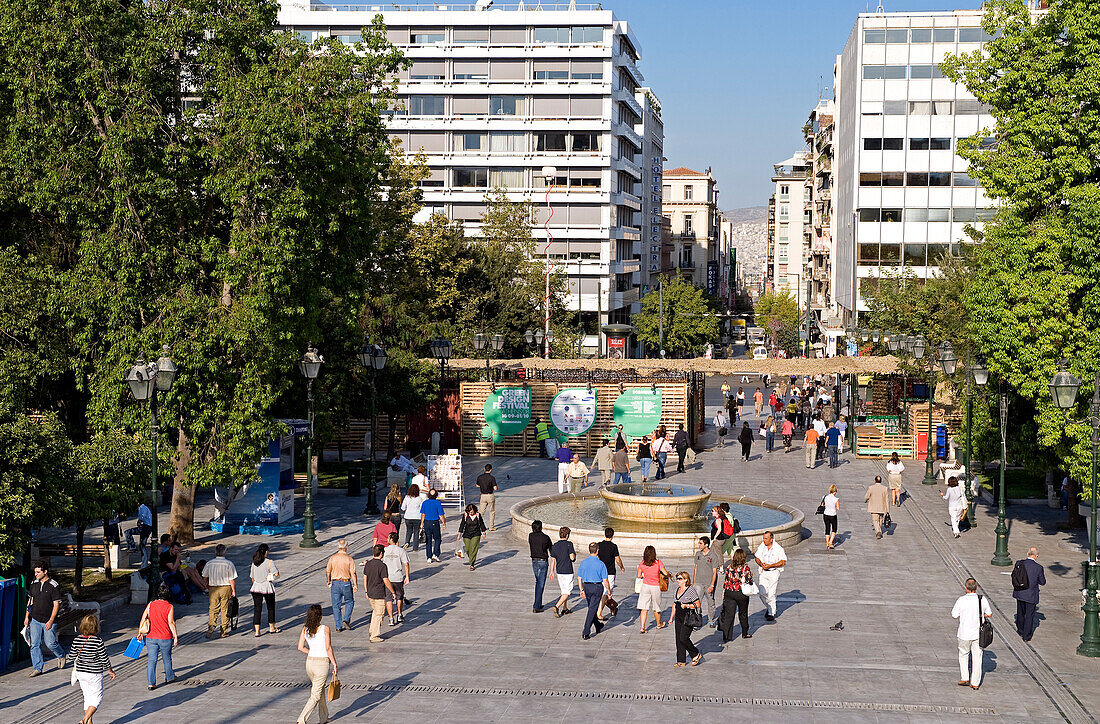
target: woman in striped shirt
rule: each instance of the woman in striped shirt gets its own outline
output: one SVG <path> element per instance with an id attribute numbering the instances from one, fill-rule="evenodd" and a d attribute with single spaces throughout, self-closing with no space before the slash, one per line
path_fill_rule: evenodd
<path id="1" fill-rule="evenodd" d="M 115 674 L 107 656 L 105 645 L 98 635 L 100 630 L 98 619 L 93 613 L 83 618 L 79 626 L 80 634 L 71 647 L 69 656 L 74 660 L 74 677 L 79 683 L 83 694 L 85 712 L 80 724 L 92 724 L 93 715 L 102 702 L 103 682 L 103 674 L 108 673 L 113 681 Z"/>
<path id="2" fill-rule="evenodd" d="M 690 639 L 693 628 L 685 623 L 684 618 L 686 612 L 691 609 L 699 609 L 700 601 L 697 591 L 691 584 L 691 576 L 685 571 L 681 571 L 676 574 L 678 586 L 675 597 L 674 616 L 674 626 L 676 643 L 677 663 L 673 666 L 682 667 L 686 665 L 687 654 L 691 653 L 693 666 L 701 664 L 702 656 L 698 649 Z"/>

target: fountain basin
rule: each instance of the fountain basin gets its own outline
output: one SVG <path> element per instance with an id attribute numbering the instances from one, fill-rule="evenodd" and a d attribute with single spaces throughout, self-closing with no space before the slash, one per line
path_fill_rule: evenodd
<path id="1" fill-rule="evenodd" d="M 630 521 L 649 521 L 657 523 L 690 521 L 700 514 L 712 493 L 697 486 L 693 486 L 653 483 L 622 483 L 601 488 L 598 493 L 606 502 L 609 514 L 614 518 Z"/>

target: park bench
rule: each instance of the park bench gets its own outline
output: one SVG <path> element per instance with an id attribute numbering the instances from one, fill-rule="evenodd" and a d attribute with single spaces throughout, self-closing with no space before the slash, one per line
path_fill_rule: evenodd
<path id="1" fill-rule="evenodd" d="M 102 620 L 100 604 L 96 602 L 76 602 L 70 593 L 65 595 L 61 602 L 59 613 L 55 621 L 58 637 L 65 635 L 74 635 L 78 633 L 76 628 L 80 622 L 87 614 L 94 613 Z"/>
<path id="2" fill-rule="evenodd" d="M 36 543 L 34 546 L 37 552 L 37 557 L 44 557 L 46 558 L 54 556 L 76 558 L 79 547 L 75 544 L 55 543 Z M 83 548 L 85 558 L 97 558 L 102 559 L 105 554 L 105 547 L 102 543 L 98 544 L 84 543 Z"/>

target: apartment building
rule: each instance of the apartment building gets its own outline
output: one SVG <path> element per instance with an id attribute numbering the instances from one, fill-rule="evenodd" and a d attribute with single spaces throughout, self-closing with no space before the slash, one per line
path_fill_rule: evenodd
<path id="1" fill-rule="evenodd" d="M 664 133 L 660 102 L 649 87 L 638 88 L 636 97 L 643 110 L 641 132 L 643 142 L 642 157 L 642 186 L 640 195 L 642 200 L 642 239 L 637 245 L 636 254 L 642 261 L 638 280 L 643 297 L 656 284 L 658 277 L 673 273 L 670 266 L 671 244 L 662 210 L 663 156 Z"/>
<path id="2" fill-rule="evenodd" d="M 801 151 L 774 166 L 773 182 L 775 189 L 769 203 L 767 254 L 765 266 L 765 290 L 788 291 L 797 301 L 800 309 L 806 309 L 808 277 L 807 270 L 812 238 L 813 159 L 808 151 Z"/>
<path id="3" fill-rule="evenodd" d="M 282 0 L 279 23 L 303 37 L 332 36 L 350 43 L 359 40 L 360 29 L 381 14 L 389 38 L 413 63 L 399 75 L 398 102 L 389 124 L 392 137 L 400 141 L 409 154 L 425 153 L 431 176 L 423 182 L 425 209 L 465 223 L 468 234 L 478 235 L 487 192 L 502 187 L 512 201 L 533 200 L 537 211 L 532 227 L 542 259 L 549 205 L 553 212 L 549 224 L 551 264 L 569 279 L 568 308 L 578 310 L 588 335 L 583 343 L 590 354 L 596 349 L 600 324 L 628 321 L 638 295 L 642 228 L 651 230 L 651 208 L 654 165 L 645 152 L 647 145 L 659 158 L 663 137 L 658 111 L 649 117 L 639 95 L 659 106 L 639 70 L 640 45 L 626 23 L 598 5 L 540 3 L 538 7 L 481 0 L 474 5 L 432 4 L 308 4 Z"/>
<path id="4" fill-rule="evenodd" d="M 673 245 L 672 259 L 679 273 L 698 287 L 712 294 L 718 295 L 723 253 L 717 183 L 709 167 L 703 173 L 683 166 L 664 171 L 662 193 L 663 214 L 670 222 Z"/>

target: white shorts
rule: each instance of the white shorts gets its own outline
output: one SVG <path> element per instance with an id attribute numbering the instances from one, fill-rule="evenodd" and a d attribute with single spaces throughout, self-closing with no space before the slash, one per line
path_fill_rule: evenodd
<path id="1" fill-rule="evenodd" d="M 609 574 L 607 578 L 608 582 L 609 589 L 613 592 L 615 585 L 615 575 L 611 575 Z"/>
<path id="2" fill-rule="evenodd" d="M 574 588 L 575 580 L 575 574 L 572 573 L 568 574 L 556 574 L 557 583 L 558 583 L 561 595 L 565 596 L 571 594 Z"/>
<path id="3" fill-rule="evenodd" d="M 99 674 L 82 672 L 76 672 L 77 681 L 79 682 L 84 699 L 84 709 L 91 707 L 98 707 L 102 704 L 103 684 L 103 674 Z"/>
<path id="4" fill-rule="evenodd" d="M 641 589 L 638 598 L 637 609 L 645 611 L 650 610 L 660 612 L 662 609 L 662 592 L 659 585 L 645 584 L 644 582 L 640 587 Z"/>

